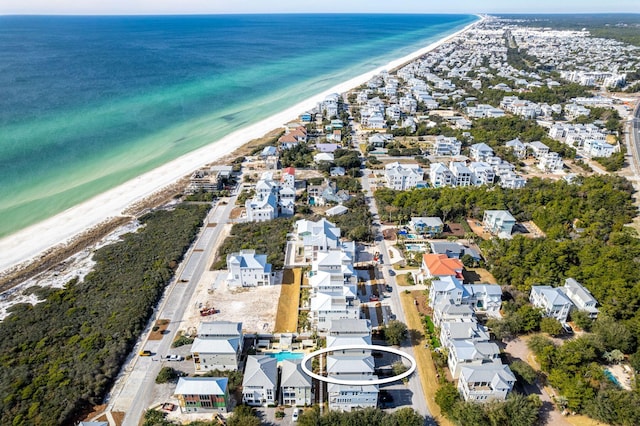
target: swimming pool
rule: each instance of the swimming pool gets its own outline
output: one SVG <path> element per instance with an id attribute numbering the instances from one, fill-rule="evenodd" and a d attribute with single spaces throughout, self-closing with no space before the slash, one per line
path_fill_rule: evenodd
<path id="1" fill-rule="evenodd" d="M 612 382 L 616 385 L 616 386 L 621 387 L 621 385 L 614 375 L 613 375 L 611 371 L 607 369 L 604 369 L 604 375 Z"/>
<path id="2" fill-rule="evenodd" d="M 290 360 L 301 359 L 304 357 L 304 353 L 299 352 L 281 351 L 282 352 L 274 353 L 269 353 L 267 354 L 269 357 L 276 358 L 277 362 L 281 362 L 285 360 Z"/>
<path id="3" fill-rule="evenodd" d="M 405 246 L 406 250 L 411 251 L 423 252 L 426 251 L 426 246 L 423 244 L 405 244 Z"/>

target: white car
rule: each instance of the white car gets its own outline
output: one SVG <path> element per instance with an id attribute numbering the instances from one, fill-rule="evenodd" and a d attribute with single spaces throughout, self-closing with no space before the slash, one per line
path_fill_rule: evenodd
<path id="1" fill-rule="evenodd" d="M 184 358 L 182 356 L 173 354 L 174 355 L 167 355 L 166 358 L 167 361 L 182 361 Z"/>
<path id="2" fill-rule="evenodd" d="M 298 421 L 299 413 L 299 409 L 297 408 L 295 408 L 292 415 L 292 422 L 296 422 Z"/>

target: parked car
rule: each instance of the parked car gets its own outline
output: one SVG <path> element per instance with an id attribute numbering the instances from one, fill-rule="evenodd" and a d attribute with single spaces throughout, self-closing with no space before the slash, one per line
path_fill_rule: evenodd
<path id="1" fill-rule="evenodd" d="M 388 292 L 392 292 L 393 290 L 392 286 L 388 285 L 387 286 L 386 284 L 385 289 Z"/>
<path id="2" fill-rule="evenodd" d="M 169 361 L 180 361 L 184 360 L 184 357 L 179 355 L 173 354 L 171 354 L 166 356 L 166 360 Z"/>
<path id="3" fill-rule="evenodd" d="M 298 421 L 299 413 L 299 409 L 297 408 L 296 407 L 293 411 L 292 418 L 292 422 L 296 422 Z"/>
<path id="4" fill-rule="evenodd" d="M 369 299 L 370 302 L 375 302 L 379 301 L 379 297 L 374 295 L 371 295 Z"/>
<path id="5" fill-rule="evenodd" d="M 394 270 L 390 269 L 389 268 L 388 272 L 390 276 L 395 276 L 396 274 Z"/>
<path id="6" fill-rule="evenodd" d="M 139 356 L 144 357 L 148 356 L 152 356 L 152 352 L 148 350 L 142 350 L 139 352 Z"/>
<path id="7" fill-rule="evenodd" d="M 573 334 L 573 330 L 571 326 L 570 325 L 565 323 L 565 324 L 562 325 L 564 331 L 568 334 Z"/>

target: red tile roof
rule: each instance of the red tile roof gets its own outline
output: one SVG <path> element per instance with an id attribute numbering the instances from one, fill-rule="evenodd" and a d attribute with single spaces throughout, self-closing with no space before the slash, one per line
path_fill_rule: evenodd
<path id="1" fill-rule="evenodd" d="M 430 274 L 434 276 L 455 276 L 459 278 L 461 277 L 461 273 L 464 267 L 461 261 L 457 259 L 449 259 L 446 254 L 423 254 L 423 261 Z"/>

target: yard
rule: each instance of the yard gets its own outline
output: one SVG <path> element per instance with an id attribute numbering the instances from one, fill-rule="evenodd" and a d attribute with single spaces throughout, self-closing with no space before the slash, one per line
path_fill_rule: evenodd
<path id="1" fill-rule="evenodd" d="M 416 340 L 411 340 L 414 347 L 414 354 L 417 364 L 417 369 L 425 396 L 428 407 L 438 425 L 449 426 L 453 424 L 441 414 L 440 408 L 435 401 L 435 394 L 439 387 L 435 366 L 431 357 L 431 352 L 423 347 L 425 343 L 422 319 L 415 304 L 415 293 L 420 293 L 424 296 L 424 292 L 413 292 L 408 294 L 402 291 L 400 298 L 408 329 L 418 331 L 421 333 L 411 333 L 413 339 L 415 339 L 415 335 L 423 336 Z"/>
<path id="2" fill-rule="evenodd" d="M 285 269 L 283 274 L 282 285 L 277 311 L 275 327 L 273 331 L 277 333 L 284 332 L 295 332 L 297 327 L 298 319 L 298 309 L 301 289 L 302 271 L 301 267 L 293 269 Z"/>

